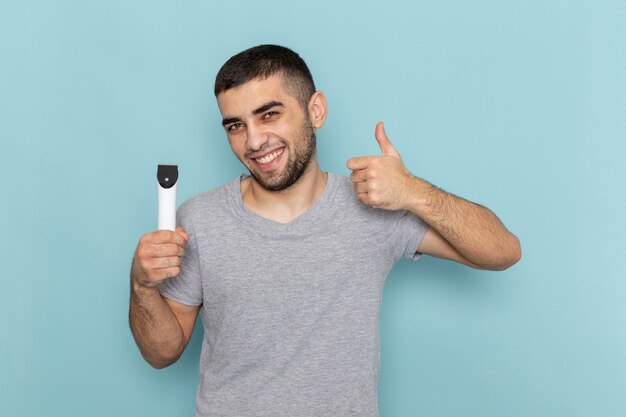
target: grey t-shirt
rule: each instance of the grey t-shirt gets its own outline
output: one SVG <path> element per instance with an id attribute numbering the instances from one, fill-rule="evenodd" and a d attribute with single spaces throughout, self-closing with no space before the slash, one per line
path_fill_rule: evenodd
<path id="1" fill-rule="evenodd" d="M 410 212 L 374 209 L 359 202 L 348 178 L 329 173 L 327 185 L 318 200 L 303 214 L 288 224 L 281 224 L 256 215 L 244 206 L 240 190 L 240 178 L 194 197 L 183 204 L 178 212 L 178 222 L 190 236 L 179 277 L 167 281 L 160 286 L 163 296 L 187 305 L 200 306 L 205 331 L 200 362 L 200 381 L 196 397 L 197 407 L 196 416 L 340 417 L 345 416 L 378 417 L 377 388 L 379 373 L 379 314 L 384 281 L 395 262 L 403 257 L 418 259 L 416 251 L 429 226 Z"/>

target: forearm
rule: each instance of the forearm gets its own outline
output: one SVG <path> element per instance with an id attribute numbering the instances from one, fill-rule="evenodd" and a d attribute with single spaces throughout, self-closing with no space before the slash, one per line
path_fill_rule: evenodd
<path id="1" fill-rule="evenodd" d="M 184 350 L 184 339 L 182 329 L 176 318 L 161 296 L 157 287 L 149 288 L 142 286 L 131 278 L 131 292 L 129 320 L 132 333 L 141 352 L 146 361 L 156 368 L 163 368 L 170 365 L 178 359 Z"/>
<path id="2" fill-rule="evenodd" d="M 409 210 L 426 222 L 453 246 L 461 255 L 474 264 L 484 269 L 497 270 L 505 269 L 519 260 L 521 253 L 519 241 L 515 235 L 511 234 L 493 212 L 486 208 L 446 192 L 419 178 L 413 177 L 407 186 L 411 188 Z"/>

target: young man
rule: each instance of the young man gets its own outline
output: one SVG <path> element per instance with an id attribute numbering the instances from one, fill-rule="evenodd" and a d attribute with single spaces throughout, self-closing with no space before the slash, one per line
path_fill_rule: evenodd
<path id="1" fill-rule="evenodd" d="M 316 90 L 308 67 L 296 53 L 280 46 L 263 45 L 244 51 L 227 61 L 216 76 L 215 93 L 232 150 L 251 173 L 186 201 L 178 211 L 178 231 L 156 231 L 140 237 L 131 272 L 130 326 L 142 355 L 153 366 L 160 369 L 176 361 L 189 341 L 197 315 L 201 311 L 205 332 L 200 363 L 201 377 L 197 393 L 197 416 L 378 416 L 377 389 L 379 370 L 379 312 L 384 280 L 395 262 L 403 257 L 416 258 L 423 254 L 450 259 L 475 268 L 497 270 L 508 268 L 521 257 L 519 242 L 488 209 L 447 193 L 410 174 L 379 123 L 374 133 L 382 155 L 349 159 L 350 178 L 320 171 L 316 151 L 316 130 L 324 125 L 327 109 L 325 96 Z"/>

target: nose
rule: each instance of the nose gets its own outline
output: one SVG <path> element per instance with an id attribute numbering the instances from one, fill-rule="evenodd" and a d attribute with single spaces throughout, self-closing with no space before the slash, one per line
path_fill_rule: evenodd
<path id="1" fill-rule="evenodd" d="M 265 143 L 268 142 L 268 134 L 260 126 L 250 125 L 247 128 L 247 145 L 248 149 L 253 151 L 257 151 L 262 148 Z"/>

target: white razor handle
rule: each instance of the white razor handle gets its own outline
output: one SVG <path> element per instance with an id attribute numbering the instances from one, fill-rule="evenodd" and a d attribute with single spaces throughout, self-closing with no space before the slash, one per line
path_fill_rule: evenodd
<path id="1" fill-rule="evenodd" d="M 178 173 L 177 165 L 158 165 L 157 175 L 158 193 L 158 230 L 168 230 L 175 231 L 176 227 L 176 197 Z"/>

